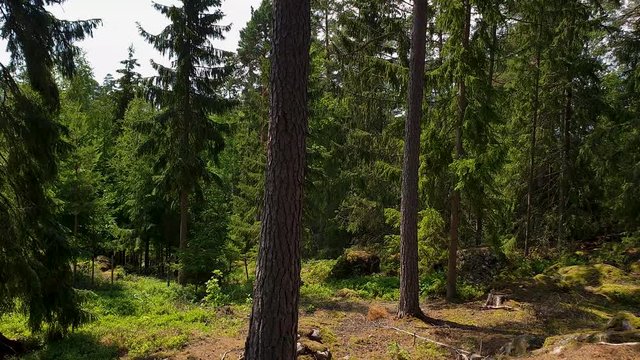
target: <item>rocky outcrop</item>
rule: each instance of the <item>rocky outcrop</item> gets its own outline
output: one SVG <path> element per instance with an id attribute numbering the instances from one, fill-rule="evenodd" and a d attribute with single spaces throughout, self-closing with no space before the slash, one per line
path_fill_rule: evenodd
<path id="1" fill-rule="evenodd" d="M 337 260 L 331 271 L 331 276 L 338 279 L 356 276 L 369 275 L 380 272 L 380 258 L 375 254 L 369 251 L 360 249 L 347 249 Z"/>

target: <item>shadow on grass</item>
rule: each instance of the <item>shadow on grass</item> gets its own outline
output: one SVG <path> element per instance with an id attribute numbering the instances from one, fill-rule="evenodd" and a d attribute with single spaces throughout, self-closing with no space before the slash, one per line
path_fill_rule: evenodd
<path id="1" fill-rule="evenodd" d="M 96 337 L 82 332 L 76 332 L 61 340 L 47 343 L 39 350 L 25 357 L 26 360 L 83 360 L 87 359 L 98 360 L 107 360 L 118 359 L 124 353 L 115 346 L 102 344 Z"/>

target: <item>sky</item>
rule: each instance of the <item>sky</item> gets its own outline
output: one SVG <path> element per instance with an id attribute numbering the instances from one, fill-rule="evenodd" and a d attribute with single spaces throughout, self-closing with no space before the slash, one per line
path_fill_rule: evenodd
<path id="1" fill-rule="evenodd" d="M 76 44 L 86 52 L 87 58 L 94 70 L 94 76 L 100 83 L 109 72 L 117 78 L 116 69 L 121 67 L 120 61 L 127 58 L 127 48 L 132 44 L 136 51 L 136 57 L 141 65 L 139 72 L 144 76 L 154 75 L 154 71 L 150 65 L 150 59 L 166 64 L 161 55 L 140 37 L 136 25 L 136 21 L 140 23 L 144 29 L 153 34 L 160 32 L 168 23 L 168 19 L 154 9 L 151 0 L 67 0 L 64 4 L 49 7 L 49 11 L 59 18 L 69 20 L 99 18 L 103 20 L 103 25 L 94 31 L 94 37 Z M 257 8 L 261 0 L 222 0 L 222 10 L 226 15 L 220 25 L 232 24 L 232 28 L 224 41 L 219 41 L 213 46 L 230 51 L 235 51 L 239 38 L 239 31 L 244 28 L 251 15 L 251 7 Z M 156 0 L 156 2 L 166 5 L 177 5 L 180 1 L 174 0 Z M 3 49 L 5 44 L 0 44 Z"/>

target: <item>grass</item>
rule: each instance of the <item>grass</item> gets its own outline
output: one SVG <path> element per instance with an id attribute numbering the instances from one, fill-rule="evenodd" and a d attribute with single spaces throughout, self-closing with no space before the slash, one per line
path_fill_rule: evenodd
<path id="1" fill-rule="evenodd" d="M 3 317 L 0 323 L 0 331 L 8 337 L 25 339 L 32 343 L 41 343 L 41 348 L 25 358 L 42 360 L 53 359 L 71 360 L 80 359 L 91 359 L 100 360 L 113 359 L 126 355 L 132 359 L 142 359 L 159 352 L 165 352 L 179 349 L 186 345 L 190 339 L 208 335 L 237 336 L 244 325 L 244 319 L 240 316 L 220 316 L 214 308 L 199 305 L 190 301 L 189 289 L 184 289 L 176 285 L 168 286 L 162 281 L 150 278 L 127 276 L 124 280 L 118 281 L 114 286 L 103 284 L 92 290 L 80 290 L 85 300 L 83 308 L 90 316 L 91 321 L 85 324 L 61 341 L 45 343 L 40 335 L 31 333 L 27 328 L 25 318 L 17 314 Z M 238 306 L 243 312 L 248 310 Z"/>

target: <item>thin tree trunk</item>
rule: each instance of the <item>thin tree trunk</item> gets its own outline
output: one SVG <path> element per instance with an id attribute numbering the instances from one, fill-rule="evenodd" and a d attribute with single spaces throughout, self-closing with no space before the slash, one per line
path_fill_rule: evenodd
<path id="1" fill-rule="evenodd" d="M 116 250 L 112 251 L 111 262 L 111 283 L 113 286 L 114 282 L 114 278 L 115 260 L 115 251 Z"/>
<path id="2" fill-rule="evenodd" d="M 74 285 L 76 284 L 77 270 L 77 253 L 76 255 L 74 251 L 73 258 L 73 265 L 72 284 Z M 74 214 L 74 230 L 73 228 L 74 236 L 74 240 L 76 243 L 76 247 L 78 244 L 77 236 L 78 232 L 79 222 L 78 217 L 78 213 Z"/>
<path id="3" fill-rule="evenodd" d="M 482 243 L 483 238 L 484 212 L 482 208 L 477 209 L 476 218 L 476 225 L 475 234 L 476 246 L 480 246 Z"/>
<path id="4" fill-rule="evenodd" d="M 486 101 L 490 105 L 493 101 L 493 80 L 495 69 L 495 62 L 497 43 L 498 45 L 497 36 L 497 24 L 493 22 L 491 29 L 491 45 L 489 51 L 489 66 L 487 76 L 487 85 L 488 89 Z M 485 203 L 484 205 L 485 191 L 484 184 L 480 184 L 480 202 L 477 207 L 476 212 L 476 230 L 475 234 L 476 240 L 476 246 L 481 246 L 483 239 Z"/>
<path id="5" fill-rule="evenodd" d="M 171 266 L 170 261 L 170 251 L 168 243 L 167 245 L 165 257 L 166 261 L 165 259 L 166 267 L 165 265 L 166 271 L 166 275 L 167 287 L 171 286 L 170 285 Z"/>
<path id="6" fill-rule="evenodd" d="M 301 236 L 303 188 L 305 168 L 305 140 L 308 127 L 307 88 L 310 63 L 309 57 L 310 37 L 310 0 L 275 0 L 273 4 L 273 31 L 270 80 L 271 96 L 268 155 L 261 232 L 252 310 L 248 336 L 245 347 L 245 360 L 272 359 L 295 359 L 296 353 L 300 273 L 300 240 Z"/>
<path id="7" fill-rule="evenodd" d="M 565 246 L 566 234 L 565 230 L 566 208 L 569 186 L 569 155 L 571 138 L 570 133 L 570 128 L 572 116 L 572 89 L 570 85 L 568 85 L 565 91 L 565 106 L 562 127 L 562 131 L 563 135 L 562 140 L 562 152 L 560 180 L 559 212 L 558 233 L 558 246 L 561 248 Z"/>
<path id="8" fill-rule="evenodd" d="M 538 30 L 538 40 L 536 44 L 536 60 L 534 94 L 532 108 L 533 108 L 532 119 L 530 150 L 529 172 L 528 177 L 527 203 L 524 251 L 525 256 L 529 256 L 530 245 L 533 229 L 533 225 L 536 221 L 533 217 L 532 208 L 535 174 L 535 163 L 537 140 L 538 113 L 539 111 L 539 94 L 540 80 L 541 48 L 540 41 L 542 29 L 542 23 L 543 7 L 540 11 Z"/>
<path id="9" fill-rule="evenodd" d="M 246 280 L 249 281 L 248 264 L 248 260 L 246 255 L 245 253 L 244 259 L 243 257 L 244 263 L 245 272 L 246 276 Z"/>
<path id="10" fill-rule="evenodd" d="M 91 282 L 92 286 L 94 285 L 95 275 L 95 254 L 92 250 L 91 267 Z"/>
<path id="11" fill-rule="evenodd" d="M 452 301 L 456 297 L 457 267 L 457 253 L 459 238 L 460 213 L 461 195 L 459 190 L 454 188 L 451 201 L 451 217 L 447 275 L 446 297 L 448 301 Z M 458 81 L 458 111 L 456 127 L 455 155 L 455 159 L 460 160 L 464 155 L 462 133 L 464 123 L 464 119 L 468 103 L 466 91 L 465 77 L 462 73 Z M 465 63 L 469 46 L 470 26 L 470 19 L 471 9 L 470 0 L 464 0 L 463 4 L 465 13 L 463 28 L 462 46 L 463 50 L 460 61 Z"/>
<path id="12" fill-rule="evenodd" d="M 178 271 L 178 280 L 177 280 L 180 285 L 186 285 L 186 273 L 184 269 L 183 257 L 187 247 L 188 218 L 188 193 L 185 191 L 180 191 L 180 234 L 179 245 L 180 267 Z"/>
<path id="13" fill-rule="evenodd" d="M 146 275 L 150 274 L 149 267 L 150 269 L 150 240 L 148 236 L 146 236 L 145 239 L 144 259 L 144 272 Z"/>
<path id="14" fill-rule="evenodd" d="M 418 213 L 418 181 L 422 108 L 424 92 L 424 78 L 426 43 L 427 5 L 426 0 L 414 0 L 413 9 L 413 22 L 408 99 L 408 110 L 405 128 L 405 136 L 401 208 L 400 291 L 398 317 L 411 316 L 419 318 L 425 317 L 420 307 L 419 300 L 417 219 Z"/>

